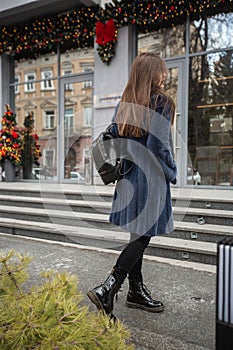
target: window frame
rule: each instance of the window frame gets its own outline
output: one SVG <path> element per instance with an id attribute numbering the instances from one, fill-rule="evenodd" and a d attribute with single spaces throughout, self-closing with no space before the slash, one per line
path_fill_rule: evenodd
<path id="1" fill-rule="evenodd" d="M 52 90 L 54 89 L 53 78 L 53 73 L 52 69 L 45 69 L 41 70 L 41 90 L 44 91 L 48 90 Z M 48 78 L 46 78 L 46 73 L 51 73 L 51 76 Z"/>
<path id="2" fill-rule="evenodd" d="M 36 92 L 35 91 L 36 76 L 36 72 L 26 72 L 24 76 L 25 76 L 24 91 L 26 93 Z M 29 76 L 34 77 L 34 79 L 30 79 L 29 81 L 28 77 L 31 77 Z M 31 88 L 28 87 L 32 86 L 31 87 Z"/>
<path id="3" fill-rule="evenodd" d="M 56 125 L 55 127 L 55 119 L 56 113 L 55 115 L 55 110 L 51 110 L 52 109 L 48 110 L 44 110 L 43 113 L 43 118 L 44 116 L 43 120 L 44 124 L 43 126 L 45 130 L 51 130 L 55 129 Z M 51 123 L 51 119 L 53 116 L 53 123 L 52 123 Z M 51 124 L 52 124 L 54 125 L 52 126 Z M 48 128 L 47 126 L 48 124 Z"/>

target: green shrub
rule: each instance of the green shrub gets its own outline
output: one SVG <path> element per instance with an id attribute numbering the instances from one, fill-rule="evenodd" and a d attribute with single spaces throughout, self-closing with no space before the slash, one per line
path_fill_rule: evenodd
<path id="1" fill-rule="evenodd" d="M 82 295 L 77 289 L 78 277 L 67 272 L 60 273 L 53 271 L 44 272 L 41 276 L 41 284 L 37 286 L 29 287 L 27 268 L 32 258 L 27 255 L 21 255 L 13 250 L 7 253 L 1 253 L 0 260 L 0 350 L 7 350 L 93 350 L 97 349 L 106 350 L 132 350 L 133 346 L 129 344 L 129 332 L 118 319 L 115 323 L 102 313 L 98 312 L 90 312 L 87 307 L 80 304 L 83 299 Z"/>

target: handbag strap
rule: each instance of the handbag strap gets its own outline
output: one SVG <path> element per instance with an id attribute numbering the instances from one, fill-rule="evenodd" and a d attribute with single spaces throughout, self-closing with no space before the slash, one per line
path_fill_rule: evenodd
<path id="1" fill-rule="evenodd" d="M 123 173 L 121 173 L 121 168 L 120 166 L 119 174 L 120 176 L 124 176 L 128 174 L 132 169 L 134 165 L 134 164 L 135 163 L 131 162 L 132 163 L 129 169 L 128 169 Z M 122 164 L 125 158 L 124 157 L 120 160 L 121 165 L 122 167 Z"/>

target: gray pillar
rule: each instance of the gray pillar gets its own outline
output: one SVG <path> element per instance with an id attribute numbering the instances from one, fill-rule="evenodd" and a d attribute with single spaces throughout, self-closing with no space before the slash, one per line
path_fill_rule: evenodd
<path id="1" fill-rule="evenodd" d="M 1 119 L 3 115 L 5 110 L 4 106 L 6 105 L 4 104 L 10 104 L 10 90 L 9 86 L 12 69 L 11 64 L 11 58 L 9 55 L 3 54 L 1 55 L 0 56 L 0 115 L 0 128 L 2 127 L 1 123 Z M 0 181 L 2 181 L 2 169 L 0 165 Z"/>
<path id="2" fill-rule="evenodd" d="M 115 106 L 122 94 L 128 80 L 132 62 L 137 53 L 136 41 L 136 35 L 134 26 L 120 28 L 118 34 L 116 52 L 115 56 L 112 59 L 109 66 L 102 62 L 95 47 L 95 58 L 94 81 L 94 93 L 93 116 L 93 139 L 110 123 L 113 115 Z M 102 184 L 94 167 L 93 168 L 93 180 L 94 184 Z"/>
<path id="3" fill-rule="evenodd" d="M 0 57 L 0 110 L 1 116 L 3 115 L 5 108 L 4 110 L 4 105 L 6 104 L 10 104 L 11 108 L 14 109 L 14 105 L 12 105 L 12 103 L 14 104 L 14 102 L 11 95 L 12 89 L 9 88 L 10 81 L 12 80 L 12 69 L 14 69 L 14 67 L 12 63 L 12 57 L 8 55 L 4 54 L 3 53 Z"/>

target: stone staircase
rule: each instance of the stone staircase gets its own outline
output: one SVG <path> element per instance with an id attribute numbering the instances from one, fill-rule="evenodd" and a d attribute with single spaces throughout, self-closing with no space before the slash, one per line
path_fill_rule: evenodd
<path id="1" fill-rule="evenodd" d="M 128 240 L 128 233 L 121 230 L 107 221 L 111 205 L 113 186 L 89 186 L 73 184 L 25 183 L 0 183 L 0 232 L 5 234 L 26 236 L 110 249 L 121 250 Z M 175 232 L 171 235 L 153 237 L 146 253 L 158 257 L 216 265 L 217 242 L 224 237 L 233 237 L 233 190 L 225 190 L 185 189 L 172 188 L 173 206 L 175 225 Z"/>

